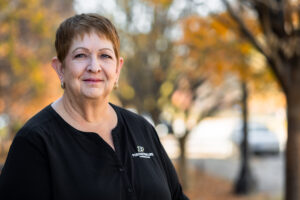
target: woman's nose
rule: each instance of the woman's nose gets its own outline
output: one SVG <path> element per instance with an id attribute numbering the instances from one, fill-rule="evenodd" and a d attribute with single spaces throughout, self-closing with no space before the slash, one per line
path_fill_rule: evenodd
<path id="1" fill-rule="evenodd" d="M 88 66 L 87 65 L 87 70 L 90 72 L 96 73 L 101 71 L 102 70 L 101 65 L 97 58 L 98 57 L 93 57 L 95 56 L 91 57 L 91 60 Z"/>

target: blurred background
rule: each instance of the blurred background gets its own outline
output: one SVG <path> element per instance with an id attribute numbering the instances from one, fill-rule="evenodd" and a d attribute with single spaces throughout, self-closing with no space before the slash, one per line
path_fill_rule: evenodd
<path id="1" fill-rule="evenodd" d="M 17 131 L 30 117 L 62 95 L 59 80 L 50 65 L 51 58 L 55 56 L 54 39 L 56 29 L 62 20 L 77 13 L 96 12 L 112 20 L 117 27 L 121 40 L 121 53 L 125 61 L 118 90 L 111 96 L 111 102 L 129 109 L 144 116 L 156 129 L 167 152 L 174 162 L 185 192 L 191 200 L 238 199 L 260 200 L 265 199 L 275 200 L 284 199 L 285 193 L 285 153 L 287 137 L 287 94 L 297 93 L 296 83 L 291 78 L 289 86 L 282 75 L 279 65 L 297 69 L 298 62 L 289 62 L 289 67 L 284 61 L 300 57 L 299 49 L 295 43 L 299 42 L 298 35 L 286 34 L 299 29 L 298 1 L 294 0 L 287 1 L 275 0 L 266 1 L 184 0 L 51 0 L 0 0 L 0 166 L 3 166 L 12 140 Z M 290 70 L 290 75 L 297 74 Z"/>

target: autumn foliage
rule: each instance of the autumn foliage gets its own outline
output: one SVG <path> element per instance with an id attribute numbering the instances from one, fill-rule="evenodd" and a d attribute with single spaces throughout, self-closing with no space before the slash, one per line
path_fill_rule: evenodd
<path id="1" fill-rule="evenodd" d="M 0 72 L 0 113 L 4 113 L 8 119 L 8 124 L 11 128 L 19 123 L 22 123 L 38 110 L 52 101 L 59 95 L 59 84 L 55 75 L 49 64 L 51 59 L 54 54 L 53 42 L 56 28 L 59 22 L 72 10 L 71 1 L 65 1 L 63 4 L 58 1 L 30 0 L 21 0 L 19 1 L 0 1 L 1 16 L 0 21 L 0 59 L 1 63 Z"/>

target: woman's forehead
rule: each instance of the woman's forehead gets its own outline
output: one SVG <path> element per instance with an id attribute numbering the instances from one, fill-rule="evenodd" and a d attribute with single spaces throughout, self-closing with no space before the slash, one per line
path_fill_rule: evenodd
<path id="1" fill-rule="evenodd" d="M 107 48 L 113 50 L 113 45 L 111 41 L 102 35 L 100 35 L 94 32 L 90 32 L 92 33 L 87 33 L 80 35 L 75 36 L 72 42 L 72 44 L 70 50 L 75 50 L 73 49 L 81 47 L 86 48 Z"/>

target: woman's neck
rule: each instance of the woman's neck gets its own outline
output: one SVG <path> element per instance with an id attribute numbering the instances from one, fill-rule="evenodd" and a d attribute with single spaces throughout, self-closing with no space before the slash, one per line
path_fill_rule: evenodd
<path id="1" fill-rule="evenodd" d="M 108 100 L 104 101 L 94 100 L 85 100 L 70 98 L 66 95 L 64 94 L 60 99 L 55 102 L 56 105 L 57 103 L 57 110 L 59 110 L 63 112 L 61 114 L 75 122 L 76 122 L 83 125 L 84 124 L 90 124 L 90 125 L 102 123 L 106 121 L 105 119 L 109 119 L 111 115 L 111 109 L 112 109 L 108 102 Z"/>

